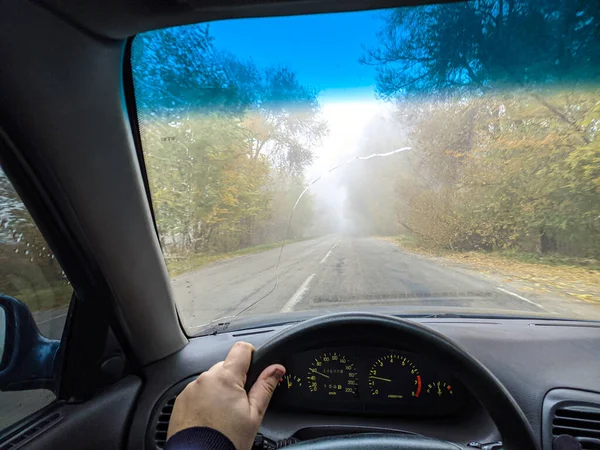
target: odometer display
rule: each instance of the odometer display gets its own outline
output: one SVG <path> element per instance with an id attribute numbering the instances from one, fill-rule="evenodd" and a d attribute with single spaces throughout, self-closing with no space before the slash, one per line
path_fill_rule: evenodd
<path id="1" fill-rule="evenodd" d="M 307 384 L 310 393 L 319 393 L 324 394 L 330 397 L 355 397 L 358 393 L 358 373 L 355 368 L 354 364 L 343 355 L 337 352 L 325 352 L 314 359 L 309 366 L 307 376 Z"/>
<path id="2" fill-rule="evenodd" d="M 373 397 L 385 399 L 396 400 L 411 398 L 417 398 L 421 395 L 422 384 L 421 377 L 418 369 L 411 360 L 402 355 L 391 353 L 376 360 L 369 371 L 368 381 L 370 393 Z"/>

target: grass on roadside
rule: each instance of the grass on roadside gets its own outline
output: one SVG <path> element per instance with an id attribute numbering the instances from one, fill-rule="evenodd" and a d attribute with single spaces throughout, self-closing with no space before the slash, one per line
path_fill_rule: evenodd
<path id="1" fill-rule="evenodd" d="M 581 267 L 593 271 L 600 271 L 600 261 L 595 259 L 574 257 L 556 254 L 540 255 L 536 253 L 521 252 L 516 250 L 494 251 L 454 251 L 446 249 L 440 249 L 428 247 L 421 244 L 414 237 L 401 235 L 401 236 L 386 237 L 382 239 L 390 240 L 406 250 L 411 250 L 420 253 L 443 257 L 446 256 L 461 256 L 464 258 L 468 258 L 472 256 L 488 256 L 492 258 L 500 258 L 512 261 L 530 264 L 536 264 L 552 266 Z"/>
<path id="2" fill-rule="evenodd" d="M 197 254 L 188 256 L 181 258 L 170 258 L 166 260 L 169 273 L 171 277 L 173 277 L 195 270 L 210 263 L 216 262 L 250 254 L 260 253 L 266 251 L 281 247 L 282 243 L 277 241 L 277 243 L 265 244 L 249 247 L 226 253 L 202 254 Z M 303 239 L 287 240 L 286 244 L 300 241 Z"/>
<path id="3" fill-rule="evenodd" d="M 600 303 L 600 263 L 596 260 L 569 257 L 558 255 L 542 255 L 512 251 L 493 252 L 475 251 L 454 251 L 442 249 L 433 249 L 420 245 L 418 241 L 408 235 L 381 238 L 392 242 L 409 252 L 431 257 L 437 257 L 446 262 L 462 265 L 482 273 L 494 274 L 503 276 L 505 282 L 517 282 L 526 283 L 529 287 L 521 288 L 541 294 L 546 294 L 552 292 L 577 298 L 584 301 L 594 303 Z"/>
<path id="4" fill-rule="evenodd" d="M 47 284 L 39 286 L 28 286 L 18 290 L 3 292 L 1 293 L 15 298 L 25 303 L 31 312 L 41 311 L 45 311 L 68 306 L 70 302 L 73 291 L 72 287 L 62 280 L 52 285 Z"/>
<path id="5" fill-rule="evenodd" d="M 591 270 L 600 271 L 600 261 L 595 259 L 573 257 L 555 254 L 541 255 L 534 253 L 529 253 L 510 250 L 491 253 L 500 257 L 525 263 L 549 265 L 552 266 L 558 266 L 581 267 Z"/>

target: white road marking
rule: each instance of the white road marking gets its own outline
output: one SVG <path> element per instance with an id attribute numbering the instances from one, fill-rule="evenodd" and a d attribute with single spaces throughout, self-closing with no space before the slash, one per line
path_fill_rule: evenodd
<path id="1" fill-rule="evenodd" d="M 66 313 L 63 314 L 55 316 L 43 321 L 37 322 L 35 323 L 38 325 L 46 323 L 54 320 L 57 319 L 64 317 L 68 314 Z"/>
<path id="2" fill-rule="evenodd" d="M 310 284 L 315 275 L 314 272 L 304 281 L 298 289 L 283 307 L 280 311 L 283 312 L 288 312 L 293 311 L 294 307 L 300 302 L 308 290 Z"/>
<path id="3" fill-rule="evenodd" d="M 330 250 L 320 262 L 320 264 L 323 264 L 328 258 L 332 253 L 333 251 L 339 243 L 339 241 L 335 243 Z"/>
<path id="4" fill-rule="evenodd" d="M 520 295 L 507 290 L 500 287 L 497 287 L 497 289 L 507 294 L 515 297 L 526 302 L 535 306 L 547 312 L 548 312 L 543 306 L 528 299 Z"/>
<path id="5" fill-rule="evenodd" d="M 334 249 L 330 250 L 320 262 L 320 264 L 323 264 L 328 258 L 331 254 L 333 250 Z"/>

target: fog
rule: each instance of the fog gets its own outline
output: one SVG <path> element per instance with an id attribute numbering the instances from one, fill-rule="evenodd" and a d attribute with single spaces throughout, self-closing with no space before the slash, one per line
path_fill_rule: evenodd
<path id="1" fill-rule="evenodd" d="M 399 152 L 408 150 L 408 140 L 406 131 L 395 118 L 393 108 L 387 103 L 366 99 L 353 101 L 324 103 L 322 107 L 324 117 L 329 127 L 329 133 L 320 147 L 315 150 L 315 161 L 307 171 L 307 182 L 311 183 L 307 194 L 313 199 L 314 223 L 308 231 L 308 235 L 340 234 L 351 235 L 393 234 L 398 232 L 397 222 L 394 218 L 394 176 L 401 166 L 406 165 L 407 157 Z M 396 170 L 395 174 L 390 171 L 393 166 Z"/>

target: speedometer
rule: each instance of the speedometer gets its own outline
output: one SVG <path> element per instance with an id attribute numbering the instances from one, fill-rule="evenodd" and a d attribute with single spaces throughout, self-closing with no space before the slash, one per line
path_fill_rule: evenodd
<path id="1" fill-rule="evenodd" d="M 358 391 L 358 374 L 353 363 L 348 360 L 345 356 L 337 352 L 326 352 L 316 357 L 311 363 L 308 369 L 307 380 L 308 388 L 311 393 L 324 393 L 329 396 L 340 397 L 353 397 L 357 395 Z"/>
<path id="2" fill-rule="evenodd" d="M 380 397 L 390 399 L 402 399 L 410 397 L 419 397 L 422 387 L 421 377 L 417 368 L 409 359 L 401 355 L 392 353 L 379 358 L 375 362 L 369 371 L 368 382 L 371 395 L 375 397 Z"/>

